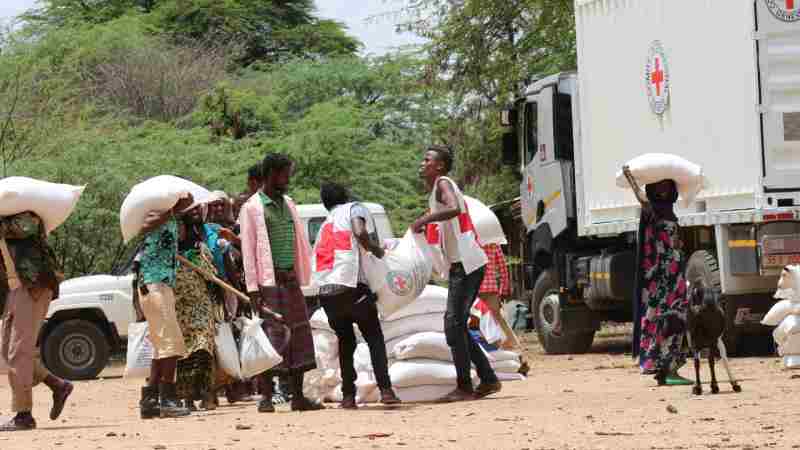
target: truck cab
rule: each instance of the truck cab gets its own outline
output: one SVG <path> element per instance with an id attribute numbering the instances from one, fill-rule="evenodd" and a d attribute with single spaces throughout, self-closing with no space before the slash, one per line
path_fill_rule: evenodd
<path id="1" fill-rule="evenodd" d="M 106 366 L 111 355 L 126 346 L 128 326 L 136 320 L 133 304 L 132 273 L 132 258 L 127 264 L 113 274 L 84 276 L 64 281 L 60 287 L 60 297 L 52 301 L 40 332 L 39 339 L 43 361 L 54 374 L 70 380 L 94 379 Z M 296 207 L 312 247 L 319 229 L 328 215 L 322 204 L 307 204 Z M 375 219 L 378 235 L 382 240 L 394 237 L 388 215 L 382 206 L 374 203 L 364 203 Z M 309 302 L 314 305 L 318 290 L 315 286 L 302 286 L 303 292 Z"/>

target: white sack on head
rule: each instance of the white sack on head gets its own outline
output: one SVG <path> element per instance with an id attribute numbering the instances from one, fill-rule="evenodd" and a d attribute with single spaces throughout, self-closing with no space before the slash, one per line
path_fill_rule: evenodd
<path id="1" fill-rule="evenodd" d="M 508 243 L 500 222 L 495 213 L 486 205 L 478 199 L 468 196 L 463 196 L 469 211 L 470 217 L 476 230 L 479 240 L 482 245 L 492 244 L 505 245 Z"/>
<path id="2" fill-rule="evenodd" d="M 144 224 L 145 219 L 150 212 L 161 212 L 166 211 L 174 207 L 180 199 L 185 198 L 191 193 L 195 203 L 202 203 L 208 200 L 211 194 L 207 189 L 190 181 L 172 175 L 163 175 L 148 179 L 134 186 L 124 200 L 120 210 L 120 224 L 124 242 L 128 242 L 139 234 Z"/>
<path id="3" fill-rule="evenodd" d="M 386 251 L 384 257 L 380 259 L 371 254 L 366 254 L 362 261 L 362 266 L 371 290 L 376 293 L 378 297 L 377 306 L 380 314 L 384 317 L 392 314 L 413 302 L 420 296 L 431 278 L 433 268 L 429 245 L 423 235 L 416 234 L 409 230 L 395 248 Z"/>
<path id="4" fill-rule="evenodd" d="M 10 216 L 29 211 L 34 213 L 43 221 L 45 229 L 48 234 L 54 230 L 64 222 L 73 211 L 86 186 L 77 186 L 53 183 L 25 177 L 8 177 L 0 180 L 0 216 Z"/>
<path id="5" fill-rule="evenodd" d="M 676 181 L 678 191 L 682 206 L 688 207 L 704 187 L 705 183 L 705 178 L 701 167 L 677 155 L 657 153 L 646 153 L 631 160 L 626 164 L 642 189 L 646 185 L 669 179 Z M 629 183 L 623 172 L 619 170 L 616 175 L 616 185 L 621 188 L 629 188 Z"/>

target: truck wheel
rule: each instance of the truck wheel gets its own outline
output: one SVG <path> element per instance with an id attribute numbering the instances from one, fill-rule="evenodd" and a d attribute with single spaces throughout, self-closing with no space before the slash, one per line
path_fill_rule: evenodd
<path id="1" fill-rule="evenodd" d="M 595 331 L 569 332 L 562 329 L 562 312 L 559 299 L 559 288 L 556 275 L 550 269 L 541 273 L 534 287 L 532 313 L 538 337 L 547 354 L 566 354 L 585 353 L 589 351 L 594 337 Z"/>
<path id="2" fill-rule="evenodd" d="M 693 288 L 699 286 L 704 288 L 721 289 L 721 280 L 719 270 L 719 265 L 716 256 L 711 252 L 704 250 L 699 250 L 692 254 L 687 264 L 686 274 L 686 278 Z M 736 312 L 735 302 L 730 302 L 724 296 L 719 299 L 726 318 L 725 331 L 723 336 L 723 340 L 727 350 L 730 355 L 734 355 L 737 348 L 739 337 L 734 324 Z"/>
<path id="3" fill-rule="evenodd" d="M 70 380 L 79 380 L 94 379 L 105 368 L 110 356 L 110 348 L 107 338 L 100 328 L 93 322 L 82 320 L 68 320 L 56 325 L 46 336 L 42 347 L 44 360 L 49 370 L 58 376 Z"/>

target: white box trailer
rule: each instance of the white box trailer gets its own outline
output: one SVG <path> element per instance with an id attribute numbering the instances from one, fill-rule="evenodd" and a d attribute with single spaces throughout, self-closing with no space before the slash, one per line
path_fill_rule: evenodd
<path id="1" fill-rule="evenodd" d="M 504 117 L 513 130 L 503 142 L 506 160 L 520 154 L 522 216 L 528 231 L 528 259 L 533 319 L 547 350 L 556 353 L 586 350 L 601 320 L 631 320 L 632 275 L 640 207 L 631 191 L 616 187 L 616 174 L 624 163 L 644 153 L 672 153 L 701 165 L 709 183 L 694 203 L 677 210 L 689 259 L 686 276 L 692 281 L 722 290 L 729 315 L 728 342 L 732 347 L 740 334 L 766 331 L 756 324 L 771 305 L 779 271 L 787 263 L 800 262 L 800 5 L 800 0 L 575 0 L 578 72 L 552 75 L 531 85 Z"/>

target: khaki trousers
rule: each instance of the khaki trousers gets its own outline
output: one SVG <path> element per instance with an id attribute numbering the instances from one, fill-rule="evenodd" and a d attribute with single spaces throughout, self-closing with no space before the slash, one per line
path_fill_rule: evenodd
<path id="1" fill-rule="evenodd" d="M 44 381 L 50 373 L 42 364 L 39 350 L 36 346 L 36 341 L 42 322 L 45 317 L 52 299 L 52 292 L 48 289 L 37 288 L 29 290 L 23 286 L 10 292 L 8 298 L 6 308 L 0 328 L 0 355 L 8 364 L 9 368 L 8 377 L 12 392 L 12 412 L 31 412 L 33 404 L 32 389 L 36 385 Z"/>
<path id="2" fill-rule="evenodd" d="M 521 353 L 524 351 L 518 338 L 506 320 L 501 310 L 500 300 L 497 294 L 483 293 L 479 295 L 487 305 L 506 336 L 506 340 L 501 344 L 504 349 L 515 348 Z"/>

